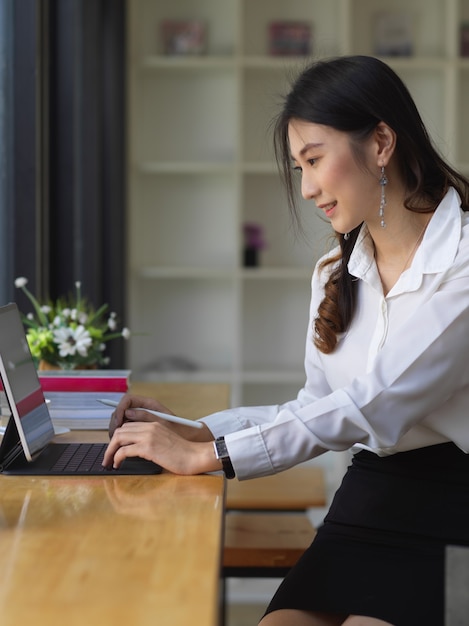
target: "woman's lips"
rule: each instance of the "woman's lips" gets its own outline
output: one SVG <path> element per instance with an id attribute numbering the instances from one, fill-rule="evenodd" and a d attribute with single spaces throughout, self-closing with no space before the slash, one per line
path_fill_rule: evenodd
<path id="1" fill-rule="evenodd" d="M 337 203 L 335 202 L 331 202 L 333 203 L 324 204 L 319 206 L 320 209 L 323 210 L 326 216 L 329 217 L 333 212 Z"/>

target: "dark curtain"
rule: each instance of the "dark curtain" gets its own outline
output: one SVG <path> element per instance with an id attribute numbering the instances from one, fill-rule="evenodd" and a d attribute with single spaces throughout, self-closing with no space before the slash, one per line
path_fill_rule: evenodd
<path id="1" fill-rule="evenodd" d="M 28 277 L 31 287 L 41 292 L 43 288 L 44 266 L 44 218 L 42 193 L 44 170 L 47 164 L 42 157 L 41 121 L 42 111 L 42 56 L 40 52 L 42 45 L 41 3 L 34 0 L 15 2 L 11 0 L 0 0 L 3 20 L 1 62 L 4 69 L 2 89 L 4 112 L 1 141 L 4 154 L 2 171 L 4 175 L 2 190 L 2 304 L 16 299 L 21 307 L 23 297 L 14 287 L 14 278 L 21 275 Z"/>
<path id="2" fill-rule="evenodd" d="M 8 215 L 12 237 L 10 278 L 27 275 L 32 290 L 41 297 L 66 295 L 74 290 L 75 281 L 81 281 L 83 294 L 97 307 L 106 302 L 125 324 L 125 279 L 126 265 L 125 242 L 125 0 L 22 0 L 11 3 L 13 27 L 12 81 L 13 85 L 13 187 Z M 123 341 L 110 343 L 108 348 L 112 367 L 123 367 L 125 358 Z M 22 306 L 21 294 L 12 290 L 13 298 Z"/>

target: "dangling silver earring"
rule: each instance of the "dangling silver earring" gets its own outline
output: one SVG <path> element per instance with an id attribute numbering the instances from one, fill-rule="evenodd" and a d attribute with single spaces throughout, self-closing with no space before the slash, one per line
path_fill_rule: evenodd
<path id="1" fill-rule="evenodd" d="M 386 205 L 386 201 L 385 188 L 388 182 L 385 172 L 384 166 L 381 166 L 381 176 L 379 180 L 379 183 L 381 187 L 381 195 L 379 211 L 379 215 L 381 220 L 380 224 L 382 228 L 386 228 L 386 223 L 384 219 L 384 209 Z"/>
<path id="2" fill-rule="evenodd" d="M 345 241 L 346 240 L 347 241 L 350 237 L 350 233 L 346 232 L 348 233 L 344 233 L 343 237 Z"/>

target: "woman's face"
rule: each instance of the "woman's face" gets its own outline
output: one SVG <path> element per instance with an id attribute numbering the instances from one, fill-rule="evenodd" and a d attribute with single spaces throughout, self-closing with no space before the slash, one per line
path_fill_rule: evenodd
<path id="1" fill-rule="evenodd" d="M 381 192 L 379 182 L 380 170 L 373 155 L 373 139 L 366 142 L 363 147 L 365 160 L 363 164 L 359 163 L 353 153 L 348 134 L 323 125 L 293 119 L 289 125 L 289 140 L 294 168 L 301 172 L 301 192 L 304 199 L 312 199 L 330 220 L 334 230 L 340 233 L 347 233 L 364 221 L 368 223 L 372 221 L 379 222 L 378 212 Z"/>

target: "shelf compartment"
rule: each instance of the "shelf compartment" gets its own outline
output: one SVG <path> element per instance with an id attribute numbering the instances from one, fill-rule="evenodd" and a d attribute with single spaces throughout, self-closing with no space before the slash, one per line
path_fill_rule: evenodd
<path id="1" fill-rule="evenodd" d="M 145 72 L 141 80 L 141 93 L 135 114 L 139 122 L 135 130 L 138 152 L 133 155 L 134 162 L 207 162 L 234 163 L 237 155 L 237 128 L 233 121 L 237 119 L 237 89 L 234 71 L 215 68 L 204 71 L 194 71 L 189 68 L 182 68 L 175 72 L 161 71 Z M 215 98 L 207 98 L 207 93 L 216 94 Z"/>
<path id="2" fill-rule="evenodd" d="M 235 268 L 238 261 L 237 242 L 233 235 L 237 230 L 236 213 L 237 192 L 234 177 L 229 174 L 221 174 L 215 177 L 202 174 L 191 174 L 189 175 L 141 176 L 138 195 L 135 202 L 130 241 L 130 255 L 132 268 L 144 266 L 179 267 Z"/>
<path id="3" fill-rule="evenodd" d="M 280 113 L 283 96 L 289 91 L 289 80 L 290 72 L 286 72 L 284 67 L 276 65 L 268 68 L 248 68 L 244 69 L 242 94 L 243 138 L 242 153 L 243 161 L 254 163 L 271 164 L 275 161 L 273 149 L 273 139 L 271 127 L 272 120 Z M 292 74 L 296 76 L 297 70 L 292 70 Z"/>
<path id="4" fill-rule="evenodd" d="M 310 281 L 306 279 L 302 281 L 255 281 L 248 281 L 243 284 L 243 325 L 242 352 L 243 358 L 242 369 L 250 371 L 272 371 L 287 370 L 300 371 L 303 366 L 305 341 L 308 319 L 310 295 Z"/>
<path id="5" fill-rule="evenodd" d="M 268 33 L 269 23 L 275 21 L 306 21 L 310 23 L 312 28 L 312 54 L 316 57 L 322 55 L 334 55 L 340 53 L 341 47 L 338 24 L 339 6 L 340 0 L 292 0 L 287 1 L 283 0 L 244 0 L 241 31 L 242 35 L 242 51 L 245 56 L 267 56 L 269 46 Z"/>
<path id="6" fill-rule="evenodd" d="M 132 7 L 139 19 L 135 27 L 135 34 L 134 39 L 139 45 L 140 56 L 164 53 L 161 27 L 161 23 L 166 20 L 201 20 L 206 23 L 207 37 L 206 52 L 210 55 L 231 55 L 235 53 L 236 37 L 236 31 L 234 27 L 238 20 L 236 2 L 219 2 L 219 0 L 197 0 L 196 7 L 193 0 L 180 0 L 169 2 L 164 2 L 152 0 L 132 0 L 132 4 L 138 4 L 138 8 Z"/>
<path id="7" fill-rule="evenodd" d="M 447 12 L 446 3 L 439 0 L 415 0 L 411 3 L 407 0 L 395 0 L 391 3 L 387 0 L 350 0 L 350 16 L 351 22 L 350 29 L 352 36 L 351 41 L 352 53 L 357 54 L 375 54 L 376 16 L 384 13 L 394 14 L 398 13 L 408 15 L 411 21 L 411 35 L 413 47 L 413 55 L 409 58 L 422 57 L 437 57 L 444 58 L 446 54 Z"/>
<path id="8" fill-rule="evenodd" d="M 236 304 L 234 300 L 233 287 L 231 281 L 212 279 L 199 280 L 187 279 L 167 280 L 140 281 L 139 289 L 134 296 L 139 298 L 139 306 L 134 310 L 132 322 L 133 335 L 129 357 L 132 369 L 143 373 L 148 372 L 155 373 L 159 365 L 163 374 L 182 377 L 204 377 L 207 371 L 231 372 L 237 343 L 237 339 L 233 330 L 236 325 Z M 173 358 L 182 359 L 194 365 L 196 369 L 189 371 L 170 366 Z"/>

